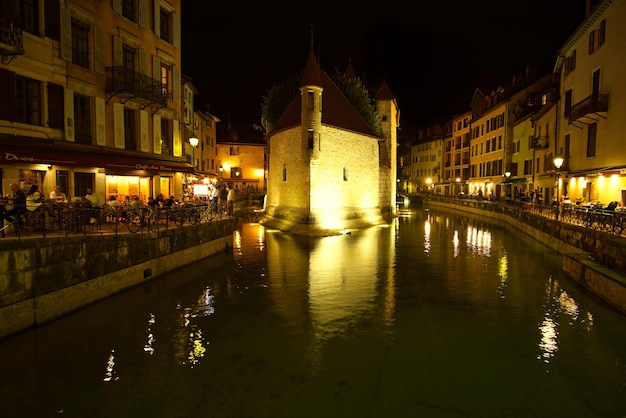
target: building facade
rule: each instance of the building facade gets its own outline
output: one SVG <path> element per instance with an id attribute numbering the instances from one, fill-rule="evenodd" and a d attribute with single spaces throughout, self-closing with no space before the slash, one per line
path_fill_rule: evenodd
<path id="1" fill-rule="evenodd" d="M 0 107 L 0 165 L 3 193 L 7 192 L 9 183 L 18 183 L 23 190 L 36 183 L 46 196 L 57 184 L 69 197 L 79 199 L 91 186 L 103 201 L 110 196 L 120 199 L 137 194 L 144 202 L 148 196 L 159 194 L 181 196 L 183 191 L 183 174 L 193 172 L 193 166 L 187 160 L 182 131 L 185 125 L 182 108 L 180 30 L 180 0 L 115 0 L 108 2 L 77 0 L 63 2 L 37 0 L 30 2 L 7 0 L 0 7 L 1 38 L 0 43 L 0 94 L 5 99 Z"/>

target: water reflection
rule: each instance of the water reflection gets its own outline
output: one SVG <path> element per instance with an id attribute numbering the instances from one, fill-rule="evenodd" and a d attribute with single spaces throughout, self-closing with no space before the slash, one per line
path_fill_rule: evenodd
<path id="1" fill-rule="evenodd" d="M 376 227 L 354 234 L 327 237 L 322 239 L 290 236 L 279 234 L 267 234 L 267 261 L 269 280 L 269 290 L 274 308 L 287 322 L 296 326 L 310 328 L 314 340 L 321 343 L 339 335 L 353 332 L 361 320 L 375 314 L 379 285 L 384 289 L 384 319 L 390 327 L 393 323 L 394 291 L 393 261 L 394 255 L 394 228 Z M 247 225 L 244 229 L 263 228 L 259 225 Z"/>
<path id="2" fill-rule="evenodd" d="M 243 224 L 234 236 L 234 250 L 200 262 L 16 338 L 0 346 L 0 358 L 28 360 L 0 362 L 0 392 L 5 416 L 50 416 L 60 411 L 69 416 L 111 417 L 144 416 L 247 416 L 257 418 L 307 416 L 552 416 L 555 410 L 566 416 L 626 416 L 626 330 L 624 318 L 589 296 L 561 274 L 561 260 L 541 245 L 481 220 L 431 210 L 417 211 L 395 220 L 391 225 L 342 236 L 323 238 L 297 237 L 265 230 L 259 224 Z"/>

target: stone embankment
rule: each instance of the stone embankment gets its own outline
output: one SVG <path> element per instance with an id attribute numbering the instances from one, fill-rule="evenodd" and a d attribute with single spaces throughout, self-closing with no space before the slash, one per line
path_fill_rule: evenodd
<path id="1" fill-rule="evenodd" d="M 0 339 L 55 319 L 132 287 L 143 284 L 161 275 L 211 255 L 232 249 L 233 233 L 237 226 L 238 216 L 177 228 L 171 228 L 157 233 L 92 235 L 75 235 L 47 237 L 0 238 L 0 287 Z"/>
<path id="2" fill-rule="evenodd" d="M 626 315 L 626 239 L 612 234 L 554 220 L 511 205 L 466 199 L 452 200 L 433 196 L 423 201 L 428 205 L 443 207 L 449 209 L 491 218 L 513 227 L 539 241 L 562 256 L 562 264 L 564 273 L 573 280 L 613 306 Z"/>

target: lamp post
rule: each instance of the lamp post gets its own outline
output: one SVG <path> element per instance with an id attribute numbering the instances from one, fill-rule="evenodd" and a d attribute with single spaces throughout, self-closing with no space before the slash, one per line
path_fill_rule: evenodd
<path id="1" fill-rule="evenodd" d="M 219 180 L 222 181 L 223 177 L 223 170 L 224 170 L 223 166 L 220 165 L 219 167 L 219 171 L 220 175 L 219 176 Z"/>
<path id="2" fill-rule="evenodd" d="M 561 157 L 556 156 L 553 161 L 554 165 L 556 168 L 556 172 L 555 176 L 556 180 L 556 187 L 555 185 L 556 193 L 556 204 L 555 208 L 556 208 L 555 220 L 559 221 L 558 220 L 559 214 L 559 187 L 560 173 L 560 169 L 562 166 L 564 159 Z"/>
<path id="3" fill-rule="evenodd" d="M 194 168 L 194 173 L 196 168 L 195 163 L 195 149 L 199 143 L 199 139 L 194 135 L 193 135 L 189 138 L 189 142 L 192 147 L 192 165 Z"/>

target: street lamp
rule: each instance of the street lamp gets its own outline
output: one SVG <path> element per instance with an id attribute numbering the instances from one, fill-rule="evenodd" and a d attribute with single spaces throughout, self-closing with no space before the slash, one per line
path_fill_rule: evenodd
<path id="1" fill-rule="evenodd" d="M 556 167 L 556 176 L 555 174 L 556 182 L 556 212 L 555 219 L 558 220 L 559 212 L 559 187 L 560 173 L 560 169 L 562 166 L 564 159 L 558 156 L 553 159 L 554 166 Z"/>
<path id="2" fill-rule="evenodd" d="M 194 168 L 194 172 L 195 170 L 195 149 L 198 145 L 199 144 L 199 140 L 196 136 L 192 134 L 193 135 L 189 138 L 189 142 L 192 147 L 192 165 Z"/>
<path id="3" fill-rule="evenodd" d="M 219 178 L 221 182 L 223 178 L 223 170 L 224 170 L 223 166 L 220 165 L 219 167 L 219 171 L 220 175 Z"/>
<path id="4" fill-rule="evenodd" d="M 506 171 L 505 174 L 505 190 L 507 190 L 507 194 L 506 194 L 505 198 L 509 198 L 512 197 L 512 186 L 510 183 L 510 177 L 512 173 L 510 171 Z"/>

